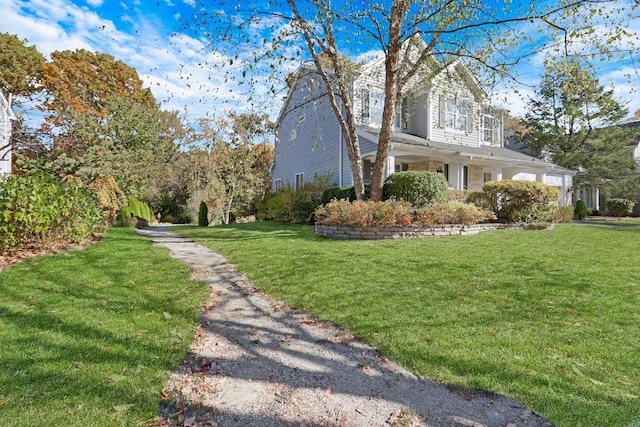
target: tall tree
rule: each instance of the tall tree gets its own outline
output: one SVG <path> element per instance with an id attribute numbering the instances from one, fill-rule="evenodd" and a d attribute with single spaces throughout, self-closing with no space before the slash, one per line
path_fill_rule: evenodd
<path id="1" fill-rule="evenodd" d="M 0 33 L 0 89 L 9 102 L 19 107 L 22 102 L 41 90 L 40 85 L 40 78 L 41 68 L 45 62 L 43 55 L 33 46 L 27 46 L 27 40 L 20 40 L 17 36 L 6 33 Z M 11 150 L 21 146 L 33 146 L 33 132 L 25 124 L 24 117 L 18 113 L 18 120 L 13 123 L 13 131 L 9 140 L 0 145 L 0 160 L 8 154 Z"/>
<path id="2" fill-rule="evenodd" d="M 43 66 L 41 80 L 46 93 L 46 99 L 42 107 L 45 111 L 48 124 L 42 130 L 53 137 L 55 145 L 65 150 L 82 149 L 87 148 L 75 145 L 78 141 L 70 132 L 74 125 L 73 118 L 78 117 L 75 113 L 96 117 L 106 117 L 108 100 L 114 96 L 130 100 L 144 107 L 154 108 L 156 104 L 155 100 L 149 89 L 145 88 L 135 69 L 107 54 L 90 52 L 83 49 L 73 51 L 56 51 L 51 54 L 52 60 Z"/>
<path id="3" fill-rule="evenodd" d="M 40 90 L 40 77 L 41 69 L 45 62 L 43 55 L 37 50 L 35 46 L 27 46 L 28 40 L 21 40 L 15 35 L 11 35 L 7 33 L 0 33 L 0 86 L 5 94 L 10 94 L 16 96 L 28 96 Z"/>
<path id="4" fill-rule="evenodd" d="M 191 192 L 197 204 L 202 199 L 212 208 L 221 214 L 224 223 L 229 223 L 232 214 L 240 214 L 249 210 L 253 201 L 265 191 L 269 173 L 265 169 L 265 150 L 268 146 L 266 141 L 261 141 L 259 146 L 255 144 L 257 138 L 262 139 L 271 125 L 266 117 L 253 114 L 231 114 L 226 118 L 203 118 L 199 120 L 198 129 L 193 136 L 193 145 L 190 152 Z"/>
<path id="5" fill-rule="evenodd" d="M 289 0 L 284 4 L 277 0 L 240 6 L 236 4 L 213 6 L 203 0 L 197 9 L 202 14 L 191 19 L 192 28 L 201 28 L 201 35 L 208 37 L 217 52 L 217 64 L 229 70 L 242 66 L 243 83 L 256 84 L 259 72 L 276 73 L 282 68 L 281 63 L 298 55 L 313 60 L 316 71 L 326 86 L 330 105 L 340 124 L 350 163 L 357 196 L 364 194 L 356 114 L 349 93 L 352 75 L 340 58 L 354 56 L 364 45 L 367 50 L 378 49 L 384 53 L 385 94 L 381 128 L 372 180 L 371 197 L 375 200 L 381 199 L 384 169 L 388 155 L 394 119 L 403 91 L 409 83 L 424 73 L 433 72 L 431 65 L 436 58 L 445 66 L 460 58 L 483 65 L 486 69 L 503 74 L 524 57 L 547 47 L 561 44 L 568 49 L 589 37 L 589 46 L 596 52 L 614 53 L 626 25 L 615 20 L 637 16 L 637 4 L 628 0 L 617 2 L 606 0 L 562 0 L 558 2 L 521 1 L 517 7 L 509 0 L 494 2 L 479 0 L 430 1 L 404 0 L 353 3 L 348 1 L 312 0 L 305 3 Z M 609 30 L 598 28 L 601 33 L 594 37 L 595 28 L 584 25 L 585 20 L 597 16 L 609 20 Z M 419 34 L 425 42 L 420 46 L 406 41 Z M 301 36 L 304 49 L 299 45 L 297 36 Z"/>
<path id="6" fill-rule="evenodd" d="M 524 145 L 535 155 L 546 157 L 558 165 L 578 171 L 574 179 L 576 185 L 597 188 L 611 196 L 632 196 L 637 189 L 637 180 L 632 174 L 638 167 L 633 158 L 629 144 L 635 139 L 636 129 L 620 125 L 628 112 L 620 102 L 615 99 L 613 91 L 605 89 L 600 83 L 593 70 L 579 58 L 562 58 L 549 60 L 540 84 L 528 106 L 525 118 L 529 131 L 523 138 Z"/>
<path id="7" fill-rule="evenodd" d="M 154 196 L 161 181 L 165 179 L 167 166 L 177 157 L 176 139 L 183 137 L 176 126 L 177 112 L 160 111 L 156 105 L 142 105 L 130 99 L 111 95 L 106 101 L 101 115 L 71 111 L 66 112 L 69 147 L 63 150 L 56 148 L 45 150 L 40 157 L 30 161 L 31 168 L 44 169 L 61 176 L 72 175 L 87 184 L 98 178 L 112 176 L 127 196 L 146 199 Z"/>

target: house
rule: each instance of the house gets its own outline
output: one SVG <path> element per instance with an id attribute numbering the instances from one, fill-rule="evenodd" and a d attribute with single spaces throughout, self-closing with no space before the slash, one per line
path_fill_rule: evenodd
<path id="1" fill-rule="evenodd" d="M 562 196 L 559 204 L 570 205 L 572 200 L 572 180 L 574 172 L 537 158 L 510 150 L 503 145 L 503 110 L 486 104 L 488 96 L 462 61 L 458 61 L 417 82 L 408 85 L 401 102 L 392 133 L 389 157 L 385 166 L 385 177 L 396 171 L 425 170 L 444 174 L 451 189 L 466 190 L 482 190 L 484 182 L 498 180 L 528 180 L 542 182 L 560 188 Z M 272 188 L 276 190 L 288 186 L 296 189 L 318 177 L 325 177 L 338 186 L 353 185 L 352 173 L 340 126 L 330 106 L 323 81 L 311 65 L 302 65 L 296 75 L 276 123 L 277 139 L 275 147 L 275 161 L 272 167 Z M 359 117 L 358 130 L 365 183 L 370 179 L 375 160 L 384 100 L 384 57 L 380 56 L 367 63 L 353 79 L 349 96 Z"/>
<path id="2" fill-rule="evenodd" d="M 10 141 L 12 132 L 12 125 L 11 121 L 17 119 L 11 107 L 10 97 L 9 101 L 0 90 L 0 177 L 6 174 L 11 174 L 12 157 L 12 153 Z"/>

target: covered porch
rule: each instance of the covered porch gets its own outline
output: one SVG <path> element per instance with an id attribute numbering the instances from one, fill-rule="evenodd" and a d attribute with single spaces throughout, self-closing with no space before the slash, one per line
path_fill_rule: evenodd
<path id="1" fill-rule="evenodd" d="M 537 158 L 533 158 L 512 150 L 496 146 L 486 146 L 476 147 L 437 143 L 405 134 L 394 134 L 384 173 L 385 178 L 394 172 L 414 170 L 425 170 L 443 174 L 447 181 L 450 189 L 461 190 L 481 191 L 485 182 L 505 180 L 523 180 L 541 182 L 558 188 L 561 193 L 560 205 L 573 205 L 573 178 L 574 172 Z M 362 152 L 363 176 L 366 181 L 370 180 L 376 152 Z"/>

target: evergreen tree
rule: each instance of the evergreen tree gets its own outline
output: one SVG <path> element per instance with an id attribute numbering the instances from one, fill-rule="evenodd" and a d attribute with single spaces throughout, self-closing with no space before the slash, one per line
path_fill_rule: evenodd
<path id="1" fill-rule="evenodd" d="M 638 177 L 631 174 L 639 167 L 635 162 L 629 145 L 637 131 L 621 123 L 629 111 L 614 98 L 613 91 L 604 88 L 595 75 L 595 71 L 587 66 L 581 59 L 572 58 L 548 61 L 541 83 L 530 102 L 525 117 L 529 132 L 522 137 L 523 145 L 534 155 L 544 158 L 564 167 L 578 171 L 573 181 L 576 186 L 597 188 L 609 196 L 628 196 L 634 194 L 638 186 Z"/>

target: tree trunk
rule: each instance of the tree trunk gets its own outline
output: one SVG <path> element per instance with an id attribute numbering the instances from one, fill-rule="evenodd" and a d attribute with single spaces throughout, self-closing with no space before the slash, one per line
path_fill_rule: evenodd
<path id="1" fill-rule="evenodd" d="M 396 113 L 399 93 L 401 88 L 399 67 L 400 63 L 400 56 L 402 45 L 401 35 L 402 19 L 410 2 L 409 0 L 402 0 L 398 1 L 394 1 L 391 12 L 391 22 L 389 38 L 389 45 L 385 62 L 385 98 L 382 121 L 371 184 L 371 201 L 381 201 L 383 196 L 384 172 L 385 166 L 387 162 L 390 144 L 390 140 Z"/>

